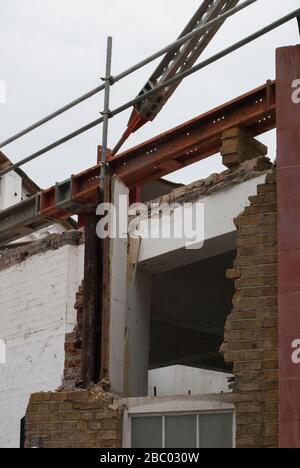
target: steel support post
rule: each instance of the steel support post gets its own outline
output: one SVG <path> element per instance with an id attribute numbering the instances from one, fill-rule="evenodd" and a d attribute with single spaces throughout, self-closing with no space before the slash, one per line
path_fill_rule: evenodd
<path id="1" fill-rule="evenodd" d="M 281 48 L 277 50 L 277 159 L 278 209 L 278 289 L 279 299 L 278 304 L 279 326 L 279 369 L 280 391 L 279 420 L 280 448 L 300 448 L 300 311 L 300 150 L 300 46 Z"/>

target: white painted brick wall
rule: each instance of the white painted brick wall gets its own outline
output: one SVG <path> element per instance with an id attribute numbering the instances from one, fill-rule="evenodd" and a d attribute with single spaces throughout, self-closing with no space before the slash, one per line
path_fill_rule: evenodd
<path id="1" fill-rule="evenodd" d="M 22 180 L 20 176 L 14 172 L 11 172 L 1 178 L 0 183 L 0 210 L 4 210 L 11 206 L 20 202 L 22 197 Z"/>
<path id="2" fill-rule="evenodd" d="M 20 420 L 25 415 L 30 393 L 54 390 L 61 385 L 64 365 L 64 345 L 65 333 L 72 331 L 76 318 L 74 307 L 76 293 L 83 277 L 83 246 L 64 246 L 62 248 L 29 258 L 21 264 L 0 272 L 0 338 L 6 341 L 7 361 L 5 365 L 0 364 L 0 448 L 19 447 Z"/>

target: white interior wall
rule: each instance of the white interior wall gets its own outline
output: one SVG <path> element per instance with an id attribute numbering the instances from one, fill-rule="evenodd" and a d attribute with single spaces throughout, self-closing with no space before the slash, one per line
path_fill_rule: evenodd
<path id="1" fill-rule="evenodd" d="M 161 217 L 153 218 L 151 226 L 151 236 L 147 238 L 148 219 L 142 221 L 140 229 L 142 238 L 139 259 L 139 264 L 145 269 L 153 273 L 158 273 L 171 270 L 215 255 L 218 255 L 235 248 L 236 234 L 236 228 L 234 224 L 234 220 L 249 204 L 249 197 L 256 194 L 258 184 L 264 183 L 265 179 L 265 174 L 260 176 L 211 194 L 199 200 L 203 206 L 203 210 L 204 214 L 202 227 L 203 231 L 204 243 L 200 248 L 192 249 L 186 249 L 186 240 L 182 238 L 161 239 L 160 233 L 161 227 Z M 176 215 L 170 219 L 171 229 L 174 230 L 174 219 L 176 221 Z"/>
<path id="2" fill-rule="evenodd" d="M 128 396 L 147 396 L 149 360 L 150 342 L 151 295 L 152 287 L 152 278 L 147 272 L 143 272 L 138 270 L 133 283 L 128 286 L 128 303 L 127 324 L 125 344 L 125 394 Z"/>
<path id="3" fill-rule="evenodd" d="M 229 393 L 228 380 L 230 374 L 183 366 L 173 366 L 149 371 L 149 376 L 148 393 L 149 397 L 154 397 L 154 388 L 156 386 L 157 396 L 168 396 L 177 395 L 181 396 L 186 395 L 203 395 L 223 393 Z"/>

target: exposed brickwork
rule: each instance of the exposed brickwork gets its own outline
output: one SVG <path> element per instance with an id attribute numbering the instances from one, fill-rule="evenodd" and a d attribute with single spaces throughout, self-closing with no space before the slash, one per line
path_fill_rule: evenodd
<path id="1" fill-rule="evenodd" d="M 228 130 L 224 131 L 222 139 L 222 143 L 221 152 L 223 163 L 226 167 L 232 168 L 236 167 L 240 164 L 247 160 L 250 160 L 262 156 L 266 156 L 268 152 L 268 148 L 260 142 L 244 131 L 238 128 L 233 128 Z"/>
<path id="2" fill-rule="evenodd" d="M 80 287 L 76 296 L 76 302 L 74 307 L 77 312 L 77 324 L 74 328 L 73 332 L 66 334 L 65 347 L 64 345 L 65 353 L 64 376 L 63 383 L 63 387 L 79 387 L 81 384 L 81 377 L 82 355 L 82 334 L 83 312 L 84 290 L 84 286 L 83 281 Z"/>
<path id="3" fill-rule="evenodd" d="M 19 264 L 23 262 L 27 259 L 35 255 L 41 254 L 51 250 L 56 250 L 67 245 L 81 245 L 84 241 L 84 234 L 79 231 L 72 231 L 59 234 L 54 234 L 42 239 L 12 250 L 7 250 L 6 252 L 0 253 L 0 272 L 15 265 Z"/>
<path id="4" fill-rule="evenodd" d="M 89 390 L 49 393 L 38 393 L 31 396 L 26 415 L 26 439 L 25 448 L 30 448 L 32 437 L 38 436 L 42 438 L 41 448 L 122 448 L 122 409 L 115 404 L 112 396 L 100 390 Z"/>
<path id="5" fill-rule="evenodd" d="M 228 271 L 228 277 L 235 280 L 236 291 L 233 302 L 233 309 L 227 320 L 225 331 L 225 339 L 222 349 L 226 361 L 232 364 L 235 377 L 234 391 L 235 395 L 237 418 L 237 448 L 278 447 L 278 402 L 279 398 L 278 385 L 278 356 L 277 277 L 277 229 L 276 174 L 275 169 L 266 176 L 266 183 L 258 186 L 257 195 L 249 198 L 251 203 L 236 220 L 236 224 L 238 232 L 237 249 L 237 255 L 233 269 Z"/>
<path id="6" fill-rule="evenodd" d="M 270 159 L 264 156 L 258 156 L 260 157 L 245 161 L 238 166 L 227 170 L 221 173 L 217 173 L 213 174 L 206 179 L 200 180 L 188 185 L 180 187 L 174 190 L 169 194 L 163 196 L 151 202 L 159 203 L 161 204 L 166 203 L 170 204 L 175 203 L 186 203 L 196 201 L 213 193 L 224 190 L 231 187 L 242 183 L 246 181 L 260 176 L 267 172 L 272 166 Z"/>

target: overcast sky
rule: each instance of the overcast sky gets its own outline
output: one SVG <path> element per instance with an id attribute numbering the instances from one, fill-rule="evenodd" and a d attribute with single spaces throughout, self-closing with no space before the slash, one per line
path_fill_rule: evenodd
<path id="1" fill-rule="evenodd" d="M 5 80 L 7 91 L 7 104 L 0 104 L 0 141 L 99 84 L 105 65 L 106 36 L 112 35 L 114 40 L 113 61 L 113 73 L 116 74 L 176 39 L 199 6 L 201 0 L 126 0 L 0 0 L 0 80 Z M 275 77 L 275 47 L 299 43 L 299 32 L 294 21 L 202 71 L 186 79 L 153 123 L 147 125 L 131 138 L 126 147 L 132 146 L 200 114 Z M 101 128 L 96 128 L 22 168 L 43 188 L 95 164 L 97 146 L 101 141 Z M 97 117 L 103 106 L 103 95 L 100 94 L 29 135 L 3 149 L 4 153 L 15 162 Z M 228 20 L 209 47 L 203 57 L 211 55 L 265 25 L 299 7 L 299 0 L 259 0 L 255 4 Z M 112 109 L 136 96 L 156 66 L 152 64 L 112 87 Z M 222 169 L 220 157 L 216 156 L 169 176 L 170 180 L 187 183 Z M 109 143 L 112 148 L 125 129 L 130 111 L 111 120 Z M 270 145 L 270 156 L 275 157 L 274 132 L 261 138 Z"/>

